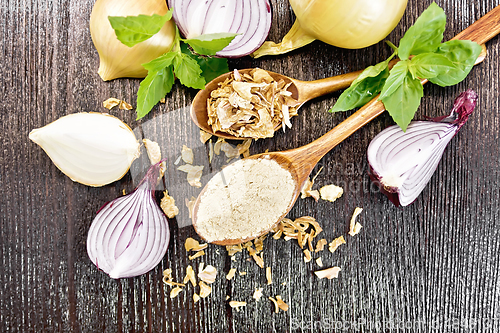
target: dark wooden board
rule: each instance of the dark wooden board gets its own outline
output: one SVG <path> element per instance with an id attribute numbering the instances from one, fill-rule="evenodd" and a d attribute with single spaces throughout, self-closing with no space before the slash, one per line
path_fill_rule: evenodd
<path id="1" fill-rule="evenodd" d="M 131 190 L 147 163 L 140 159 L 122 180 L 99 189 L 74 183 L 55 167 L 42 149 L 28 140 L 28 132 L 67 114 L 83 111 L 106 111 L 100 104 L 110 96 L 134 102 L 140 81 L 132 78 L 103 83 L 97 73 L 99 59 L 90 37 L 88 23 L 93 3 L 89 1 L 27 1 L 1 0 L 0 87 L 0 332 L 409 332 L 500 332 L 500 221 L 499 66 L 500 48 L 498 36 L 487 44 L 489 55 L 459 86 L 442 88 L 428 84 L 416 118 L 446 114 L 459 92 L 470 88 L 479 92 L 478 106 L 468 122 L 450 143 L 433 178 L 415 203 L 403 209 L 394 207 L 368 180 L 365 153 L 370 140 L 392 121 L 385 113 L 330 152 L 319 162 L 324 168 L 316 180 L 317 187 L 331 183 L 344 185 L 345 195 L 334 203 L 300 199 L 288 216 L 312 215 L 322 224 L 327 241 L 347 232 L 350 216 L 356 206 L 365 208 L 359 219 L 364 227 L 358 237 L 347 237 L 347 244 L 333 254 L 325 252 L 321 255 L 326 266 L 339 265 L 342 269 L 338 279 L 318 280 L 312 272 L 318 268 L 314 262 L 304 263 L 302 252 L 295 242 L 269 239 L 265 241 L 264 261 L 273 268 L 274 284 L 267 286 L 264 271 L 238 253 L 236 261 L 231 261 L 223 248 L 210 245 L 205 256 L 193 261 L 196 266 L 202 261 L 218 268 L 220 274 L 209 297 L 193 305 L 193 288 L 186 288 L 175 300 L 168 297 L 169 288 L 162 283 L 162 269 L 172 268 L 174 277 L 181 281 L 189 261 L 183 246 L 185 238 L 194 235 L 183 200 L 200 190 L 188 187 L 172 164 L 167 173 L 167 187 L 171 187 L 181 211 L 179 218 L 170 221 L 172 235 L 168 253 L 156 269 L 140 277 L 115 281 L 96 269 L 86 254 L 86 234 L 97 209 L 104 203 Z M 261 67 L 304 80 L 312 80 L 365 68 L 388 57 L 390 50 L 383 42 L 362 50 L 343 50 L 317 41 L 290 54 L 254 60 L 248 57 L 230 61 L 230 68 Z M 203 181 L 226 161 L 220 156 L 209 166 L 206 146 L 202 146 L 187 110 L 196 91 L 176 85 L 166 101 L 140 122 L 135 121 L 134 111 L 111 110 L 140 134 L 160 142 L 164 154 L 173 163 L 184 143 L 195 150 L 195 164 L 206 164 Z M 293 129 L 252 145 L 251 153 L 299 147 L 319 137 L 349 115 L 326 113 L 340 93 L 308 102 L 293 121 Z M 499 0 L 437 1 L 449 16 L 445 38 L 449 39 L 496 6 Z M 269 40 L 279 41 L 293 24 L 294 15 L 287 1 L 272 0 L 273 20 Z M 410 0 L 405 16 L 388 38 L 395 42 L 431 1 Z M 268 297 L 280 294 L 290 306 L 289 311 L 276 314 Z M 249 273 L 227 282 L 224 276 L 231 266 Z M 234 300 L 249 302 L 239 313 L 227 305 L 226 294 Z M 264 297 L 257 303 L 251 296 L 256 287 L 264 287 Z"/>

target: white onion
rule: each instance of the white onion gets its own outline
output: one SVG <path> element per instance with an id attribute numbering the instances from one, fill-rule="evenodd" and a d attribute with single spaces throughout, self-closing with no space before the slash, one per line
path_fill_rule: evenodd
<path id="1" fill-rule="evenodd" d="M 28 136 L 31 140 L 41 146 L 54 163 L 60 170 L 74 181 L 91 186 L 102 186 L 120 179 L 127 173 L 132 163 L 140 154 L 140 145 L 133 132 L 126 124 L 116 117 L 106 114 L 93 112 L 89 113 L 81 112 L 62 117 L 44 127 L 32 130 Z"/>
<path id="2" fill-rule="evenodd" d="M 169 7 L 173 9 L 173 17 L 180 31 L 185 38 L 193 38 L 204 34 L 221 33 L 239 33 L 228 46 L 222 50 L 216 53 L 217 56 L 230 58 L 235 57 L 241 57 L 251 53 L 260 47 L 268 35 L 271 23 L 271 7 L 268 0 L 168 0 Z"/>

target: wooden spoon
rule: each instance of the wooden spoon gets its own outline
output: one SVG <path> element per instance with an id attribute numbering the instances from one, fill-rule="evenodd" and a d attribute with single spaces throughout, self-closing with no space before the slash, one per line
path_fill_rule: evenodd
<path id="1" fill-rule="evenodd" d="M 257 159 L 265 157 L 273 159 L 290 172 L 295 182 L 295 191 L 286 211 L 276 222 L 272 227 L 259 233 L 259 235 L 253 237 L 234 239 L 227 239 L 211 242 L 220 245 L 233 245 L 245 242 L 267 233 L 274 228 L 293 206 L 299 195 L 305 181 L 317 163 L 325 154 L 357 130 L 385 111 L 384 105 L 378 99 L 378 95 L 352 115 L 334 128 L 318 139 L 302 147 L 281 152 L 274 152 L 255 155 L 246 158 L 251 159 Z M 455 39 L 468 39 L 483 44 L 492 38 L 500 32 L 500 6 L 498 6 L 459 34 Z M 206 186 L 198 197 L 193 208 L 192 220 L 194 228 L 198 232 L 196 224 L 197 220 L 197 216 L 200 199 L 206 190 Z M 477 64 L 483 61 L 486 55 L 486 49 L 483 45 L 483 51 L 476 61 Z M 427 80 L 422 80 L 422 84 L 426 84 Z M 204 237 L 198 233 L 202 238 Z"/>
<path id="2" fill-rule="evenodd" d="M 268 71 L 275 81 L 283 80 L 287 83 L 291 82 L 293 84 L 287 89 L 292 93 L 292 97 L 298 101 L 297 109 L 306 102 L 312 99 L 338 90 L 347 88 L 359 75 L 363 70 L 340 75 L 314 81 L 302 81 L 288 77 L 284 75 Z M 237 137 L 228 133 L 218 131 L 214 133 L 211 126 L 208 123 L 207 100 L 210 96 L 210 93 L 218 88 L 218 84 L 222 82 L 231 76 L 233 72 L 229 72 L 218 77 L 207 84 L 204 90 L 200 90 L 196 95 L 192 103 L 190 115 L 194 123 L 204 131 L 211 134 L 225 139 L 238 140 L 248 139 L 244 137 Z M 248 74 L 252 69 L 237 70 L 242 74 Z M 275 131 L 281 127 L 281 122 L 275 129 Z"/>

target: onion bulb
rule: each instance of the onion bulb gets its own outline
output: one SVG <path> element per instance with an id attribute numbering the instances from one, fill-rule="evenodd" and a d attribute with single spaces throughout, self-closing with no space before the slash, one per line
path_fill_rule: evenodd
<path id="1" fill-rule="evenodd" d="M 267 55 L 274 55 L 286 53 L 310 43 L 316 39 L 341 48 L 356 49 L 367 47 L 376 43 L 383 39 L 396 27 L 404 12 L 407 4 L 407 0 L 356 0 L 352 1 L 338 0 L 289 0 L 297 19 L 291 29 L 279 44 L 272 42 L 266 42 L 251 55 L 256 58 Z"/>
<path id="2" fill-rule="evenodd" d="M 473 111 L 477 100 L 477 95 L 473 90 L 468 90 L 457 97 L 451 115 L 432 119 L 428 121 L 412 121 L 405 132 L 397 125 L 389 127 L 376 136 L 368 146 L 367 157 L 370 167 L 369 172 L 371 178 L 396 206 L 406 206 L 412 203 L 423 190 L 435 171 L 446 147 L 455 134 L 459 131 Z"/>
<path id="3" fill-rule="evenodd" d="M 170 235 L 167 217 L 159 207 L 154 197 L 154 190 L 160 177 L 163 161 L 150 167 L 145 177 L 133 192 L 109 202 L 101 208 L 90 227 L 87 239 L 87 252 L 92 262 L 100 269 L 115 279 L 132 277 L 144 274 L 153 269 L 161 260 L 167 251 Z"/>
<path id="4" fill-rule="evenodd" d="M 30 131 L 29 138 L 43 148 L 52 161 L 60 170 L 74 181 L 91 186 L 102 186 L 120 179 L 127 173 L 132 163 L 140 154 L 140 145 L 131 129 L 119 119 L 111 115 L 99 113 L 86 113 L 82 112 L 65 116 L 41 128 Z"/>
<path id="5" fill-rule="evenodd" d="M 217 56 L 231 58 L 241 57 L 251 53 L 260 47 L 268 35 L 271 23 L 271 8 L 269 0 L 168 0 L 168 4 L 173 10 L 173 17 L 180 31 L 186 39 L 197 37 L 204 34 L 226 33 L 239 33 L 226 48 L 216 53 Z"/>
<path id="6" fill-rule="evenodd" d="M 99 54 L 100 62 L 98 73 L 104 81 L 122 77 L 142 78 L 147 76 L 147 70 L 142 67 L 142 64 L 146 63 L 169 51 L 173 42 L 175 35 L 175 25 L 171 20 L 166 23 L 159 32 L 147 40 L 139 43 L 131 48 L 119 42 L 107 16 L 136 16 L 141 14 L 148 15 L 158 14 L 159 15 L 165 15 L 168 10 L 165 0 L 97 0 L 94 5 L 90 19 L 90 30 L 93 42 Z"/>

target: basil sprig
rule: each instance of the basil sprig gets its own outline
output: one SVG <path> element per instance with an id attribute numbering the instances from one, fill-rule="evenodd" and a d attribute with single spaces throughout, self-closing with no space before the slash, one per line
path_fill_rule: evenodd
<path id="1" fill-rule="evenodd" d="M 364 70 L 351 86 L 342 93 L 334 106 L 329 110 L 330 112 L 345 111 L 364 105 L 376 95 L 380 93 L 380 99 L 395 122 L 405 131 L 418 109 L 423 93 L 423 88 L 420 79 L 427 79 L 431 82 L 443 87 L 454 85 L 460 82 L 467 76 L 481 52 L 481 46 L 474 42 L 465 40 L 453 40 L 442 43 L 446 22 L 446 16 L 443 10 L 433 2 L 407 31 L 401 40 L 397 48 L 390 44 L 395 50 L 394 54 L 387 60 Z M 390 61 L 395 55 L 401 60 L 389 71 L 388 66 Z"/>
<path id="2" fill-rule="evenodd" d="M 175 78 L 178 78 L 181 84 L 194 89 L 204 89 L 206 83 L 218 76 L 229 71 L 227 59 L 211 57 L 221 50 L 228 46 L 237 34 L 231 33 L 225 33 L 207 34 L 188 39 L 180 39 L 178 28 L 170 51 L 149 62 L 142 65 L 148 72 L 146 78 L 141 82 L 137 95 L 137 119 L 140 119 L 149 113 L 154 106 L 171 91 Z M 108 17 L 118 39 L 124 44 L 131 47 L 148 39 L 160 31 L 164 24 L 171 19 L 173 11 L 169 10 L 164 16 L 154 14 L 150 16 L 144 15 L 121 17 Z M 188 45 L 192 48 L 194 52 L 189 49 Z"/>

